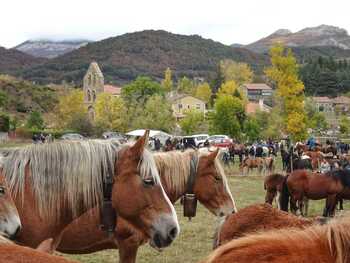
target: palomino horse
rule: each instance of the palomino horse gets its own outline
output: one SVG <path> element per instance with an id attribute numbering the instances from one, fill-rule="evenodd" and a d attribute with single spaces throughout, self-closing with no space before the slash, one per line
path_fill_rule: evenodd
<path id="1" fill-rule="evenodd" d="M 160 248 L 170 245 L 179 232 L 179 227 L 175 211 L 162 186 L 152 154 L 144 148 L 148 140 L 148 132 L 134 144 L 121 146 L 109 141 L 97 141 L 61 142 L 56 143 L 28 146 L 21 149 L 16 149 L 10 153 L 3 165 L 3 172 L 11 189 L 19 212 L 23 227 L 17 240 L 22 244 L 36 248 L 40 242 L 49 238 L 53 238 L 52 251 L 59 244 L 63 230 L 68 225 L 76 218 L 95 207 L 101 207 L 102 221 L 113 234 L 116 219 L 111 206 L 116 210 L 118 216 L 123 218 L 150 238 L 153 246 Z"/>
<path id="2" fill-rule="evenodd" d="M 240 166 L 240 168 L 243 175 L 244 173 L 244 168 L 247 168 L 247 175 L 251 170 L 252 172 L 253 168 L 257 168 L 259 172 L 260 173 L 261 173 L 264 167 L 264 162 L 263 158 L 257 157 L 254 159 L 250 157 L 248 157 L 244 159 Z"/>
<path id="3" fill-rule="evenodd" d="M 349 187 L 350 185 L 349 171 L 345 170 L 332 171 L 324 174 L 309 172 L 305 170 L 296 170 L 290 174 L 283 184 L 288 187 L 283 187 L 281 195 L 281 209 L 287 212 L 289 199 L 290 198 L 291 211 L 295 214 L 297 207 L 296 203 L 299 202 L 299 208 L 302 213 L 303 199 L 306 198 L 313 200 L 327 199 L 325 210 L 323 216 L 333 216 L 334 214 L 336 203 L 336 196 L 343 191 L 345 187 Z"/>
<path id="4" fill-rule="evenodd" d="M 251 235 L 233 240 L 214 251 L 203 263 L 277 263 L 281 262 L 286 263 L 343 263 L 350 262 L 350 221 L 348 217 L 343 219 L 339 219 L 322 226 L 318 225 L 312 226 L 305 229 L 287 229 L 273 230 Z"/>
<path id="5" fill-rule="evenodd" d="M 235 203 L 232 197 L 224 171 L 217 156 L 218 151 L 210 152 L 204 149 L 199 151 L 189 150 L 183 152 L 177 151 L 153 154 L 166 192 L 173 204 L 188 192 L 189 185 L 192 183 L 193 193 L 198 200 L 211 212 L 216 215 L 221 216 L 230 214 L 236 211 Z M 110 248 L 119 248 L 120 262 L 135 262 L 137 251 L 139 246 L 148 240 L 141 232 L 125 223 L 122 218 L 118 218 L 117 229 L 115 236 L 116 241 L 108 238 L 106 234 L 96 228 L 99 221 L 99 213 L 89 212 L 77 219 L 65 229 L 61 243 L 57 249 L 66 253 L 88 253 Z"/>
<path id="6" fill-rule="evenodd" d="M 290 227 L 299 228 L 304 228 L 313 224 L 313 220 L 298 217 L 275 208 L 268 204 L 258 204 L 249 206 L 238 211 L 237 213 L 227 216 L 225 220 L 218 230 L 215 236 L 214 247 L 215 248 L 235 239 L 242 237 L 248 234 L 274 229 L 278 229 Z"/>

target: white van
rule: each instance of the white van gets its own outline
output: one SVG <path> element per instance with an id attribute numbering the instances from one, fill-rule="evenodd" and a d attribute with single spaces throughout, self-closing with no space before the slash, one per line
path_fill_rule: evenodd
<path id="1" fill-rule="evenodd" d="M 189 138 L 193 138 L 195 145 L 195 146 L 199 148 L 199 147 L 203 147 L 204 146 L 204 142 L 209 138 L 209 135 L 207 134 L 195 134 L 197 135 L 185 136 L 183 137 L 184 139 Z"/>

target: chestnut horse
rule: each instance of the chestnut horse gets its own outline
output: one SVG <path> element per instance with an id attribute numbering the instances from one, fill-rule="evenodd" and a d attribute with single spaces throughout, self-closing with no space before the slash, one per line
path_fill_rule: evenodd
<path id="1" fill-rule="evenodd" d="M 254 158 L 248 157 L 244 159 L 240 166 L 240 168 L 243 175 L 244 173 L 244 168 L 247 168 L 247 174 L 248 174 L 250 170 L 251 172 L 253 168 L 257 168 L 259 172 L 260 173 L 261 173 L 264 167 L 264 162 L 263 158 L 257 157 L 253 159 Z"/>
<path id="2" fill-rule="evenodd" d="M 276 174 L 271 174 L 266 177 L 264 181 L 264 189 L 266 192 L 265 199 L 265 203 L 272 205 L 274 199 L 276 199 L 276 203 L 278 208 L 280 208 L 279 196 L 282 191 L 283 185 L 287 177 L 281 174 L 275 173 Z"/>
<path id="3" fill-rule="evenodd" d="M 343 191 L 345 187 L 350 187 L 350 172 L 346 170 L 333 171 L 323 174 L 309 172 L 305 170 L 297 170 L 289 174 L 289 175 L 284 184 L 287 187 L 283 187 L 281 195 L 281 209 L 288 212 L 288 203 L 290 198 L 291 211 L 295 214 L 297 207 L 296 203 L 299 202 L 299 208 L 303 216 L 303 199 L 306 198 L 313 200 L 327 199 L 323 216 L 334 216 L 337 195 Z"/>
<path id="4" fill-rule="evenodd" d="M 268 204 L 256 204 L 244 208 L 238 211 L 237 213 L 227 216 L 225 220 L 218 230 L 215 236 L 214 247 L 215 248 L 235 239 L 245 236 L 252 233 L 274 229 L 278 229 L 290 227 L 299 228 L 304 228 L 309 226 L 314 223 L 312 220 L 301 218 L 275 208 Z"/>
<path id="5" fill-rule="evenodd" d="M 350 218 L 343 219 L 339 219 L 322 226 L 318 225 L 312 226 L 305 229 L 287 229 L 273 230 L 256 234 L 249 235 L 229 242 L 215 250 L 203 263 L 282 263 L 343 263 L 350 262 Z"/>
<path id="6" fill-rule="evenodd" d="M 120 145 L 110 141 L 91 141 L 57 142 L 53 143 L 27 146 L 21 149 L 16 149 L 9 153 L 4 163 L 2 173 L 6 178 L 13 195 L 22 223 L 23 227 L 18 238 L 19 243 L 32 247 L 37 247 L 40 242 L 53 237 L 52 250 L 59 244 L 64 228 L 70 224 L 73 220 L 93 208 L 103 206 L 102 217 L 108 216 L 113 219 L 113 207 L 118 216 L 126 220 L 150 239 L 154 247 L 161 248 L 169 245 L 179 233 L 179 227 L 174 207 L 164 192 L 152 154 L 144 148 L 147 144 L 149 131 L 133 145 Z M 114 230 L 115 218 L 112 225 L 106 225 Z"/>
<path id="7" fill-rule="evenodd" d="M 171 201 L 174 203 L 185 195 L 190 180 L 193 180 L 193 192 L 197 199 L 201 203 L 212 213 L 218 216 L 228 215 L 236 211 L 235 204 L 230 191 L 226 177 L 218 157 L 218 151 L 210 152 L 204 148 L 199 151 L 188 150 L 184 152 L 176 151 L 153 154 L 159 171 L 164 188 Z M 119 248 L 120 262 L 135 262 L 137 253 L 138 247 L 147 241 L 147 237 L 128 224 L 120 218 L 118 218 L 115 239 L 108 238 L 106 234 L 96 228 L 99 221 L 99 213 L 91 211 L 76 220 L 65 229 L 61 242 L 58 248 L 59 251 L 66 253 L 90 253 L 104 249 L 115 248 Z M 194 177 L 191 173 L 191 163 L 194 159 L 197 162 Z"/>

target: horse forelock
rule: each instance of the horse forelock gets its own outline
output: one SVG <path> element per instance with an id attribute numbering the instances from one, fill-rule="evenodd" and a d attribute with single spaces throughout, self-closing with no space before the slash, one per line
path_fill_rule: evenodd
<path id="1" fill-rule="evenodd" d="M 114 166 L 118 157 L 118 153 L 121 148 L 114 143 L 90 140 L 92 141 L 66 142 L 57 142 L 49 144 L 44 144 L 27 146 L 23 148 L 14 150 L 6 159 L 4 166 L 4 174 L 9 184 L 10 189 L 14 197 L 24 199 L 26 175 L 26 167 L 29 170 L 28 179 L 29 184 L 32 189 L 39 214 L 45 218 L 54 219 L 58 219 L 61 213 L 63 204 L 69 208 L 74 216 L 82 209 L 92 208 L 101 202 L 103 197 L 103 183 L 105 178 L 109 175 L 114 175 Z"/>

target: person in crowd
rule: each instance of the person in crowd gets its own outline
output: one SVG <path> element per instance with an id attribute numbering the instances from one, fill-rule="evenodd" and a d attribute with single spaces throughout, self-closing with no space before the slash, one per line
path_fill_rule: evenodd
<path id="1" fill-rule="evenodd" d="M 155 142 L 155 150 L 158 151 L 161 149 L 161 143 L 158 137 L 157 139 L 156 137 Z"/>
<path id="2" fill-rule="evenodd" d="M 320 164 L 320 169 L 319 169 L 321 173 L 326 173 L 330 171 L 331 169 L 331 167 L 329 163 L 324 159 L 323 159 Z"/>
<path id="3" fill-rule="evenodd" d="M 262 158 L 263 156 L 264 151 L 263 148 L 262 144 L 258 144 L 256 147 L 255 153 L 255 157 L 259 157 Z"/>

